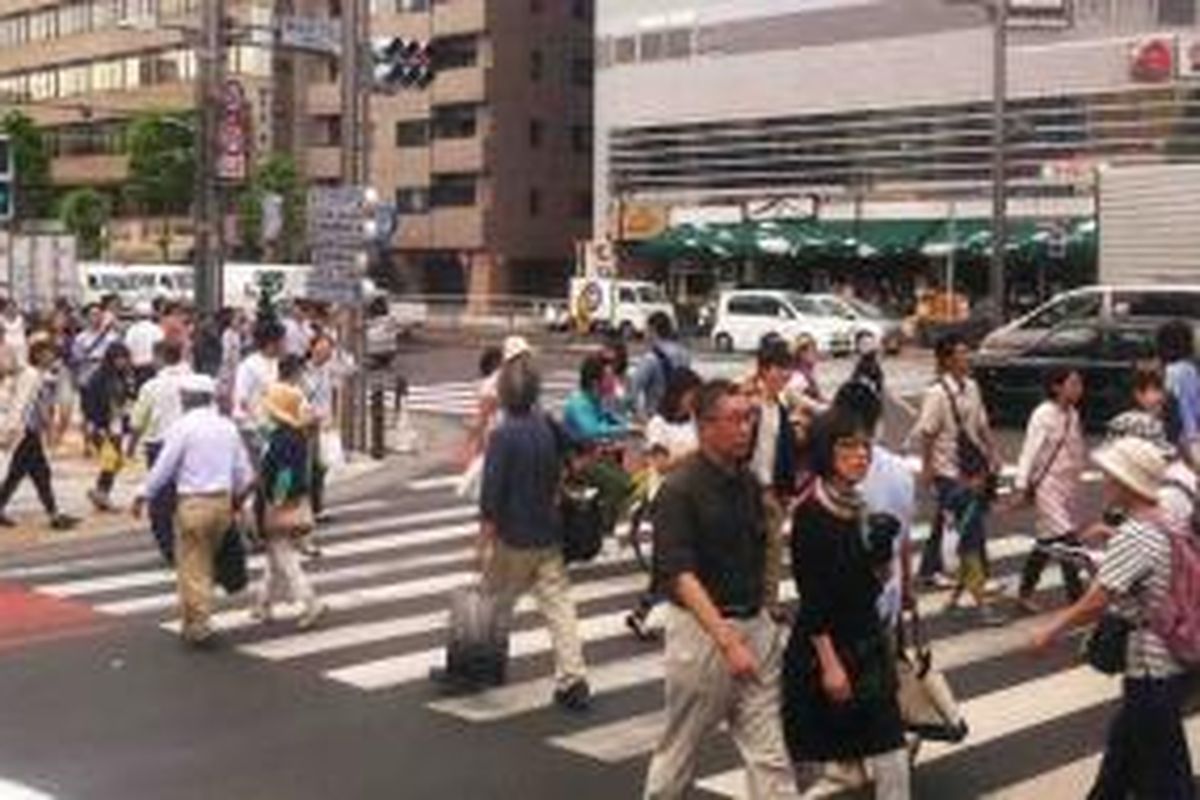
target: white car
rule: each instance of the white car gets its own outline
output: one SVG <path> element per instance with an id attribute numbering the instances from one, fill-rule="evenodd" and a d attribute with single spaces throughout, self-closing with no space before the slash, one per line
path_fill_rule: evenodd
<path id="1" fill-rule="evenodd" d="M 810 294 L 805 296 L 813 299 L 832 312 L 853 322 L 855 331 L 852 342 L 862 333 L 870 333 L 884 351 L 890 354 L 899 353 L 903 344 L 903 333 L 902 320 L 889 315 L 877 306 L 856 298 L 849 298 L 834 294 Z"/>
<path id="2" fill-rule="evenodd" d="M 813 299 L 796 292 L 779 290 L 733 290 L 722 293 L 719 298 L 711 338 L 716 349 L 727 352 L 736 351 L 751 352 L 757 349 L 762 338 L 768 334 L 777 334 L 791 342 L 803 333 L 812 336 L 821 352 L 842 356 L 852 351 L 854 331 L 854 322 L 832 312 Z"/>

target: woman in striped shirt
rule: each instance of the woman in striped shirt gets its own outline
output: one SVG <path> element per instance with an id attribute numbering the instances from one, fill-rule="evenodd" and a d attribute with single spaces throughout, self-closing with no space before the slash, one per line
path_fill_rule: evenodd
<path id="1" fill-rule="evenodd" d="M 1171 545 L 1157 498 L 1168 466 L 1161 449 L 1144 440 L 1126 437 L 1104 446 L 1093 458 L 1105 475 L 1105 498 L 1109 509 L 1120 509 L 1122 519 L 1109 538 L 1098 575 L 1085 595 L 1033 635 L 1032 648 L 1042 650 L 1068 628 L 1096 619 L 1109 609 L 1129 624 L 1124 662 L 1122 702 L 1109 727 L 1104 757 L 1097 780 L 1088 797 L 1097 800 L 1122 800 L 1130 796 L 1160 800 L 1195 800 L 1190 756 L 1182 725 L 1181 708 L 1186 688 L 1184 671 L 1161 638 L 1149 627 L 1150 610 L 1171 590 Z"/>

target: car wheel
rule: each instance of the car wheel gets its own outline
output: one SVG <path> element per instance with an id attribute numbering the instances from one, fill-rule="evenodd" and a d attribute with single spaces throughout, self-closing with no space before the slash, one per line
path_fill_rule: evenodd
<path id="1" fill-rule="evenodd" d="M 719 352 L 730 353 L 734 350 L 734 344 L 730 335 L 726 333 L 719 333 L 714 338 L 714 343 L 716 348 Z"/>

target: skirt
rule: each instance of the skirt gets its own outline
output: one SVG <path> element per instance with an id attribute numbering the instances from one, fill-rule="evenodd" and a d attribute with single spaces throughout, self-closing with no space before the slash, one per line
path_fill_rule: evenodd
<path id="1" fill-rule="evenodd" d="M 855 760 L 896 750 L 904 744 L 904 730 L 896 695 L 898 687 L 894 655 L 882 630 L 847 641 L 835 638 L 835 646 L 851 681 L 852 697 L 847 703 L 832 703 L 822 688 L 820 666 L 808 632 L 794 628 L 786 650 L 783 671 L 783 723 L 786 743 L 792 759 L 796 763 Z"/>

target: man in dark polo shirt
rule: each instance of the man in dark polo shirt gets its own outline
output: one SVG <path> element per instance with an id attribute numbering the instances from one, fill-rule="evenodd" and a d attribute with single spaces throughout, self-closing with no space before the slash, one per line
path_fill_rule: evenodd
<path id="1" fill-rule="evenodd" d="M 696 402 L 701 451 L 671 473 L 657 498 L 654 515 L 655 574 L 659 587 L 672 601 L 667 624 L 665 654 L 666 727 L 650 763 L 644 795 L 648 800 L 673 800 L 685 796 L 695 776 L 698 748 L 712 730 L 725 721 L 746 763 L 748 798 L 799 798 L 796 777 L 783 742 L 780 714 L 779 678 L 782 649 L 779 629 L 763 608 L 766 534 L 760 486 L 745 465 L 753 439 L 754 413 L 752 404 L 731 381 L 717 380 L 703 385 Z"/>

